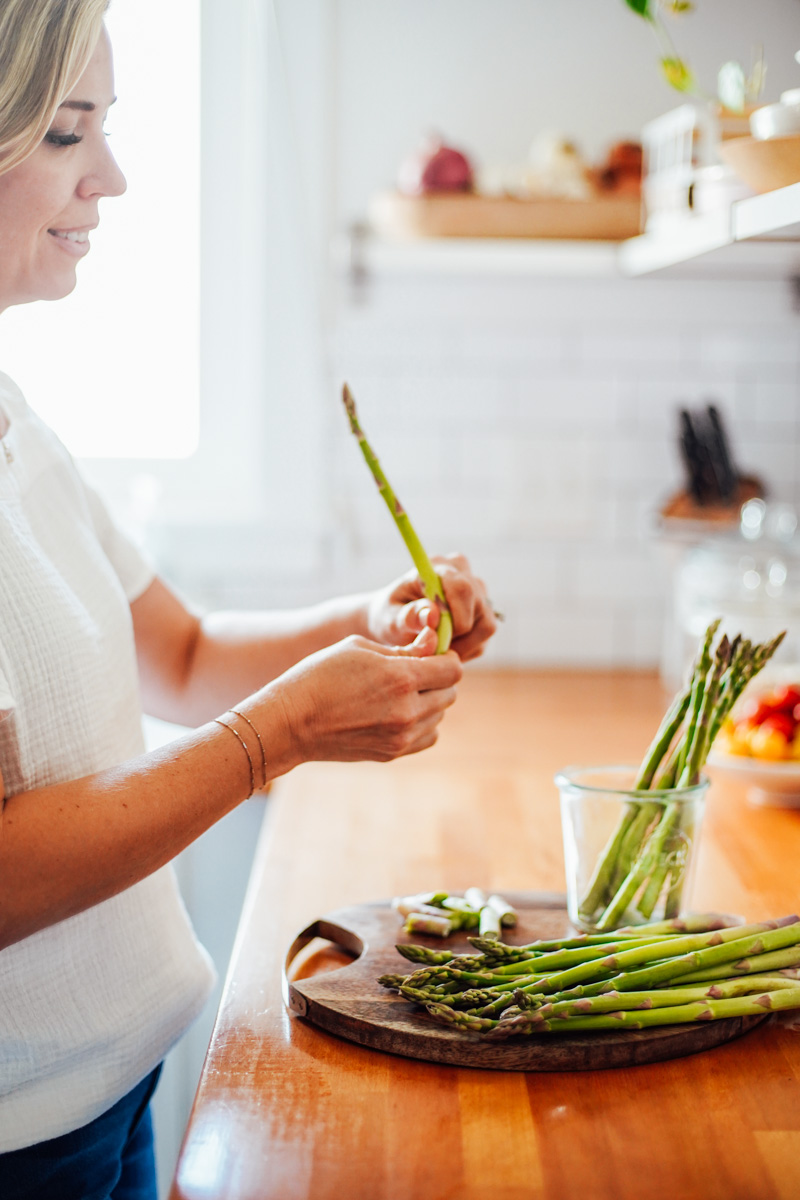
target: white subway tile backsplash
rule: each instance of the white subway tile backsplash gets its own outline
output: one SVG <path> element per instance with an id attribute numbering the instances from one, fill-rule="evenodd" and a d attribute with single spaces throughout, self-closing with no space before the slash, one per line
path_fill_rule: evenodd
<path id="1" fill-rule="evenodd" d="M 529 540 L 525 543 L 511 542 L 504 545 L 483 548 L 480 554 L 480 560 L 474 564 L 480 576 L 487 582 L 493 602 L 505 615 L 510 605 L 524 608 L 527 601 L 533 606 L 547 600 L 553 606 L 560 589 L 562 568 L 562 559 L 552 556 L 552 548 Z"/>
<path id="2" fill-rule="evenodd" d="M 593 378 L 563 373 L 559 376 L 541 378 L 533 374 L 519 381 L 519 428 L 528 431 L 570 430 L 576 433 L 610 431 L 618 422 L 620 389 L 615 378 Z"/>
<path id="3" fill-rule="evenodd" d="M 769 367 L 778 364 L 796 365 L 800 360 L 800 331 L 792 326 L 775 333 L 769 329 L 727 330 L 714 330 L 695 336 L 700 359 L 708 363 L 724 365 L 763 365 Z"/>
<path id="4" fill-rule="evenodd" d="M 628 330 L 621 332 L 614 328 L 602 328 L 603 318 L 597 321 L 600 329 L 583 331 L 577 334 L 576 343 L 580 357 L 591 363 L 612 362 L 616 365 L 623 364 L 646 364 L 651 367 L 658 367 L 663 364 L 680 364 L 685 360 L 687 343 L 682 331 L 666 330 L 659 331 L 650 329 L 643 331 Z"/>
<path id="5" fill-rule="evenodd" d="M 654 537 L 654 514 L 684 482 L 677 442 L 678 409 L 716 403 L 724 415 L 738 466 L 761 474 L 776 497 L 800 503 L 800 319 L 791 311 L 789 290 L 783 283 L 692 280 L 557 280 L 409 275 L 371 280 L 360 307 L 342 298 L 330 340 L 331 376 L 350 381 L 359 403 L 362 423 L 430 552 L 467 552 L 506 620 L 483 663 L 655 667 L 661 658 L 665 615 L 671 606 L 670 562 Z M 407 570 L 407 553 L 376 491 L 343 418 L 327 413 L 329 455 L 326 566 L 317 579 L 298 581 L 293 594 L 304 602 L 340 591 L 374 587 Z M 261 602 L 292 603 L 292 582 L 264 569 Z M 256 596 L 256 577 L 242 582 L 240 595 Z"/>
<path id="6" fill-rule="evenodd" d="M 526 610 L 518 615 L 515 639 L 517 659 L 521 665 L 537 664 L 559 666 L 610 666 L 614 664 L 614 616 L 612 611 L 600 613 L 576 605 L 553 613 L 540 608 Z"/>
<path id="7" fill-rule="evenodd" d="M 664 631 L 665 604 L 663 600 L 654 600 L 639 608 L 620 608 L 615 617 L 613 652 L 614 665 L 636 667 L 651 666 L 660 659 L 663 647 Z"/>
<path id="8" fill-rule="evenodd" d="M 646 547 L 636 554 L 619 550 L 609 544 L 608 548 L 594 548 L 577 553 L 571 564 L 570 578 L 572 594 L 580 600 L 599 601 L 614 600 L 618 602 L 652 600 L 662 596 L 665 584 L 660 565 L 651 551 Z"/>
<path id="9" fill-rule="evenodd" d="M 770 494 L 777 498 L 791 498 L 795 491 L 797 483 L 797 445 L 793 440 L 780 438 L 765 438 L 763 427 L 756 438 L 748 438 L 742 443 L 740 459 L 743 470 L 757 474 L 767 486 Z"/>
<path id="10" fill-rule="evenodd" d="M 800 381 L 781 383 L 757 379 L 755 385 L 755 401 L 753 415 L 758 426 L 769 427 L 779 426 L 782 433 L 793 433 L 800 427 Z"/>

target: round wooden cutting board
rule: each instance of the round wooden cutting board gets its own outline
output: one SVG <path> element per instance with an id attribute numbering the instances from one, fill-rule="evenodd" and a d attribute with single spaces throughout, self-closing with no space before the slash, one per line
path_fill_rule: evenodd
<path id="1" fill-rule="evenodd" d="M 283 982 L 284 1002 L 292 1012 L 324 1030 L 370 1048 L 407 1057 L 458 1066 L 517 1071 L 578 1071 L 645 1064 L 688 1055 L 713 1048 L 740 1036 L 768 1018 L 769 1014 L 647 1029 L 518 1037 L 492 1043 L 437 1023 L 424 1011 L 377 984 L 379 975 L 409 972 L 415 968 L 396 952 L 396 944 L 412 941 L 438 949 L 447 948 L 459 953 L 472 951 L 464 935 L 456 934 L 447 939 L 406 936 L 396 913 L 386 901 L 340 909 L 314 922 L 299 935 L 288 951 Z M 524 944 L 540 938 L 558 938 L 571 931 L 562 895 L 542 893 L 506 894 L 520 916 L 517 928 L 505 931 L 508 944 Z M 306 962 L 306 970 L 316 964 L 323 973 L 300 976 L 295 959 L 316 939 L 323 939 L 355 956 L 352 962 L 331 971 L 331 956 L 323 952 Z"/>

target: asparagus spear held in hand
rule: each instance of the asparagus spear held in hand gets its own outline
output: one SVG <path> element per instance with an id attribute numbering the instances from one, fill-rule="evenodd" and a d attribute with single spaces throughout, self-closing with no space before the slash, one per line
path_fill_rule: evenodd
<path id="1" fill-rule="evenodd" d="M 410 552 L 413 561 L 422 581 L 426 597 L 434 603 L 439 611 L 439 622 L 437 630 L 437 653 L 445 653 L 449 648 L 452 637 L 452 618 L 446 601 L 442 583 L 416 533 L 412 524 L 385 475 L 359 423 L 355 402 L 347 383 L 343 387 L 343 402 L 349 418 L 352 432 L 357 438 L 363 454 L 387 506 Z"/>

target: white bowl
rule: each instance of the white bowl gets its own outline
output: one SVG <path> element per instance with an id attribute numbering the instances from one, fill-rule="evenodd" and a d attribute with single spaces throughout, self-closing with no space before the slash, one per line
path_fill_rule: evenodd
<path id="1" fill-rule="evenodd" d="M 726 754 L 720 751 L 713 751 L 708 758 L 709 768 L 736 776 L 747 785 L 747 798 L 750 803 L 761 806 L 794 809 L 800 809 L 800 761 L 771 761 L 745 756 Z"/>
<path id="2" fill-rule="evenodd" d="M 752 112 L 749 119 L 750 128 L 752 136 L 760 140 L 800 133 L 800 107 L 795 103 L 777 103 L 760 107 Z"/>

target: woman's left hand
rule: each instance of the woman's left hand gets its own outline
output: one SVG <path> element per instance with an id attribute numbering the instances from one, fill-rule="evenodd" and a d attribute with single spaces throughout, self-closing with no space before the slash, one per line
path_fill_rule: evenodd
<path id="1" fill-rule="evenodd" d="M 497 628 L 497 621 L 483 581 L 474 575 L 466 558 L 459 554 L 432 557 L 433 565 L 440 576 L 453 623 L 452 647 L 464 662 L 481 655 Z M 413 570 L 371 596 L 368 607 L 368 624 L 370 636 L 382 643 L 392 645 L 408 645 L 427 626 L 435 629 L 440 621 L 438 607 L 425 596 L 423 586 L 418 574 Z"/>

